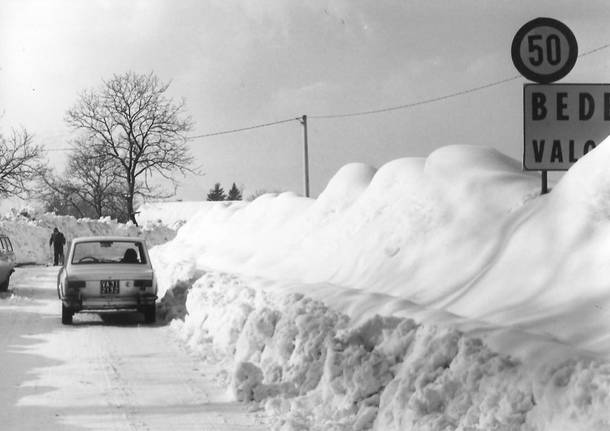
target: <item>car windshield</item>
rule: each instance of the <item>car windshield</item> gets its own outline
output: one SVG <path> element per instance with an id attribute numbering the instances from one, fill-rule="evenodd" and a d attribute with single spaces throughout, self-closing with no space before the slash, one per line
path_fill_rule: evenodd
<path id="1" fill-rule="evenodd" d="M 112 241 L 98 240 L 96 241 L 79 242 L 75 244 L 71 262 L 73 264 L 110 263 L 143 264 L 147 263 L 142 242 L 138 241 Z"/>

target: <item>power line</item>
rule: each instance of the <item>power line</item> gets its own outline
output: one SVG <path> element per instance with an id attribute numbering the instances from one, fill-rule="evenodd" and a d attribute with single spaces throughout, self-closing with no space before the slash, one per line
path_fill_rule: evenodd
<path id="1" fill-rule="evenodd" d="M 454 98 L 476 92 L 512 81 L 521 78 L 521 75 L 516 75 L 499 80 L 489 83 L 436 97 L 408 103 L 395 106 L 363 111 L 323 115 L 309 115 L 308 118 L 319 119 L 331 119 L 352 117 L 376 114 L 411 108 Z M 302 117 L 296 117 L 287 119 L 244 127 L 192 136 L 185 138 L 188 140 L 193 140 L 202 138 L 236 133 L 285 123 L 295 121 L 301 121 Z M 598 47 L 582 53 L 578 55 L 579 58 L 587 56 L 606 49 L 610 47 L 610 43 Z M 46 150 L 49 151 L 67 151 L 71 149 L 63 148 L 62 149 Z"/>
<path id="2" fill-rule="evenodd" d="M 254 129 L 261 128 L 284 123 L 301 120 L 302 116 L 293 118 L 260 124 L 241 128 L 222 131 L 192 136 L 186 137 L 186 140 L 193 140 L 201 138 L 221 135 L 235 133 Z M 47 151 L 69 151 L 73 148 L 57 148 L 55 149 L 47 149 Z"/>
<path id="3" fill-rule="evenodd" d="M 405 109 L 440 101 L 464 95 L 502 84 L 519 78 L 522 76 L 520 75 L 515 75 L 515 76 L 479 86 L 433 98 L 391 107 L 382 108 L 374 110 L 346 113 L 323 115 L 311 115 L 310 118 L 321 119 L 327 119 L 351 117 L 381 113 L 397 110 Z"/>
<path id="4" fill-rule="evenodd" d="M 255 125 L 241 128 L 222 131 L 193 136 L 187 137 L 186 140 L 192 140 L 200 138 L 215 136 L 234 133 L 255 129 L 259 128 L 268 127 L 274 125 L 295 121 L 300 121 L 301 117 L 292 118 L 273 122 L 272 122 Z"/>
<path id="5" fill-rule="evenodd" d="M 610 43 L 590 50 L 585 52 L 578 55 L 578 57 L 584 57 L 602 50 L 606 49 L 610 47 Z"/>
<path id="6" fill-rule="evenodd" d="M 479 86 L 452 93 L 437 97 L 409 103 L 396 106 L 364 111 L 355 112 L 324 115 L 310 115 L 310 118 L 321 119 L 328 119 L 352 117 L 375 114 L 410 108 L 453 98 L 479 91 L 515 80 L 521 77 L 521 75 L 517 75 L 503 79 Z M 578 57 L 584 57 L 603 50 L 610 47 L 610 43 L 609 43 L 579 54 Z"/>

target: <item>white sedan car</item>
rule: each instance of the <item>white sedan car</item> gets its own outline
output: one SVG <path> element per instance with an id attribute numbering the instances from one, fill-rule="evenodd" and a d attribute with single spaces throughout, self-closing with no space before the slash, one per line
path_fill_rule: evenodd
<path id="1" fill-rule="evenodd" d="M 81 237 L 73 240 L 69 246 L 64 264 L 59 273 L 57 287 L 58 295 L 62 302 L 62 324 L 71 324 L 75 312 L 96 312 L 120 310 L 136 310 L 142 312 L 147 323 L 155 323 L 156 311 L 157 287 L 153 269 L 151 265 L 145 241 L 139 238 L 129 237 Z"/>

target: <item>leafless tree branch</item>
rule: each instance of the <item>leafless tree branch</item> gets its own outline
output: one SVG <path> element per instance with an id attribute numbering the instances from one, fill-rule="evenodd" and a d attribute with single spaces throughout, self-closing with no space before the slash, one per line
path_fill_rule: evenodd
<path id="1" fill-rule="evenodd" d="M 38 176 L 42 167 L 44 150 L 43 146 L 34 144 L 33 137 L 25 128 L 18 130 L 13 129 L 8 137 L 0 136 L 0 197 L 17 196 L 22 197 L 27 195 L 29 186 Z"/>
<path id="2" fill-rule="evenodd" d="M 176 187 L 175 174 L 200 173 L 198 168 L 192 168 L 193 160 L 187 145 L 186 134 L 192 127 L 192 119 L 185 114 L 184 101 L 175 102 L 165 94 L 170 83 L 162 83 L 155 74 L 141 75 L 131 72 L 120 75 L 114 75 L 112 79 L 105 81 L 98 91 L 82 92 L 75 106 L 67 112 L 66 119 L 67 123 L 77 130 L 81 130 L 96 141 L 96 150 L 114 162 L 121 168 L 115 174 L 126 183 L 126 204 L 132 220 L 135 224 L 134 205 L 134 196 L 162 196 L 161 192 L 151 186 L 148 179 L 151 174 L 155 173 L 168 180 Z"/>

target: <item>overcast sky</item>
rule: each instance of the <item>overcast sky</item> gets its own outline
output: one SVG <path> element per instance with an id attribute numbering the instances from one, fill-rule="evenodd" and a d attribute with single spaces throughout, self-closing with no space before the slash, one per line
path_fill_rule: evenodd
<path id="1" fill-rule="evenodd" d="M 547 16 L 561 20 L 575 32 L 581 53 L 610 43 L 610 4 L 606 1 L 529 1 L 291 0 L 97 0 L 0 0 L 0 129 L 5 131 L 24 125 L 48 150 L 53 165 L 61 172 L 66 152 L 52 151 L 66 147 L 74 135 L 64 121 L 65 113 L 75 102 L 81 90 L 99 87 L 103 80 L 129 70 L 141 73 L 155 72 L 163 81 L 171 81 L 169 96 L 183 99 L 196 125 L 189 135 L 195 136 L 308 115 L 312 196 L 318 195 L 338 168 L 349 162 L 365 162 L 377 167 L 391 160 L 408 156 L 423 156 L 447 144 L 470 144 L 491 146 L 519 160 L 522 155 L 522 78 L 439 102 L 376 114 L 343 118 L 314 118 L 320 116 L 383 109 L 446 95 L 518 75 L 510 59 L 510 44 L 518 28 L 534 17 Z M 246 196 L 260 189 L 303 191 L 303 129 L 298 121 L 270 127 L 190 141 L 192 152 L 205 173 L 204 177 L 182 179 L 177 198 L 202 200 L 216 181 L 228 189 L 233 181 L 243 188 Z M 579 59 L 574 69 L 562 82 L 610 82 L 610 48 Z"/>

